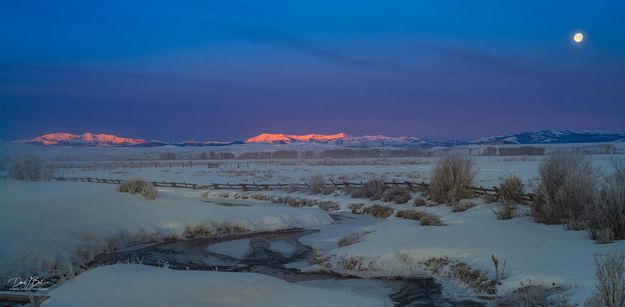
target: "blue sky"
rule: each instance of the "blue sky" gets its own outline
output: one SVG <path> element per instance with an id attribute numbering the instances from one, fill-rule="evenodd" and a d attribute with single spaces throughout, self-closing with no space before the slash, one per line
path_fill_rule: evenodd
<path id="1" fill-rule="evenodd" d="M 499 1 L 186 1 L 0 1 L 0 138 L 10 139 L 25 138 L 49 132 L 106 132 L 125 136 L 167 140 L 239 140 L 262 132 L 380 134 L 400 136 L 468 138 L 543 128 L 625 130 L 625 1 Z M 587 36 L 583 44 L 574 44 L 570 38 L 578 30 Z"/>

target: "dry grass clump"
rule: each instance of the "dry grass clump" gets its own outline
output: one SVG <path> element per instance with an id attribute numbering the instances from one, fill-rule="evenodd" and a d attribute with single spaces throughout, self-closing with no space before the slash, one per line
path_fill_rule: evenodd
<path id="1" fill-rule="evenodd" d="M 600 186 L 596 194 L 587 218 L 588 227 L 592 238 L 602 243 L 607 243 L 616 240 L 621 240 L 625 239 L 625 160 L 612 160 L 613 172 L 607 176 Z"/>
<path id="2" fill-rule="evenodd" d="M 412 197 L 410 190 L 408 187 L 404 187 L 394 186 L 387 190 L 383 196 L 383 200 L 384 202 L 388 202 L 392 201 L 397 204 L 403 204 L 408 202 Z"/>
<path id="3" fill-rule="evenodd" d="M 338 203 L 331 201 L 321 201 L 318 206 L 319 206 L 320 209 L 326 211 L 335 211 L 340 209 L 340 207 Z"/>
<path id="4" fill-rule="evenodd" d="M 443 203 L 455 201 L 472 196 L 472 191 L 465 187 L 471 186 L 477 172 L 475 165 L 475 161 L 470 157 L 454 156 L 446 156 L 439 160 L 432 171 L 430 188 L 429 192 L 432 200 L 438 203 Z"/>
<path id="5" fill-rule="evenodd" d="M 496 279 L 490 280 L 487 275 L 486 275 L 477 270 L 474 270 L 469 266 L 465 263 L 461 262 L 450 266 L 450 270 L 449 272 L 451 276 L 463 282 L 473 289 L 479 292 L 484 292 L 490 294 L 496 294 L 496 287 L 498 283 Z"/>
<path id="6" fill-rule="evenodd" d="M 538 199 L 533 206 L 531 214 L 537 222 L 548 224 L 567 224 L 568 228 L 579 230 L 585 227 L 584 220 L 588 205 L 593 203 L 597 184 L 597 175 L 588 158 L 581 155 L 566 153 L 556 153 L 546 157 L 539 166 L 540 183 L 538 187 L 537 195 Z"/>
<path id="7" fill-rule="evenodd" d="M 423 214 L 423 213 L 418 211 L 412 210 L 399 210 L 395 215 L 396 217 L 404 219 L 419 220 L 422 218 Z"/>
<path id="8" fill-rule="evenodd" d="M 46 164 L 39 156 L 32 154 L 24 154 L 13 157 L 9 169 L 9 177 L 16 180 L 27 181 L 51 180 L 54 174 L 54 170 L 51 166 Z"/>
<path id="9" fill-rule="evenodd" d="M 434 214 L 419 211 L 411 210 L 401 210 L 396 213 L 396 217 L 404 219 L 419 220 L 422 226 L 444 226 L 445 224 L 441 221 L 440 217 Z"/>
<path id="10" fill-rule="evenodd" d="M 134 179 L 127 181 L 122 181 L 119 185 L 117 190 L 120 192 L 133 194 L 138 193 L 148 200 L 152 200 L 156 198 L 158 194 L 158 190 L 154 186 L 153 184 L 145 181 L 141 179 Z"/>
<path id="11" fill-rule="evenodd" d="M 348 246 L 362 241 L 366 235 L 370 233 L 369 231 L 360 231 L 362 232 L 353 233 L 346 236 L 342 238 L 337 242 L 337 246 L 340 247 Z"/>
<path id="12" fill-rule="evenodd" d="M 511 219 L 516 216 L 515 215 L 515 204 L 505 203 L 498 208 L 493 210 L 498 220 L 507 220 Z"/>
<path id="13" fill-rule="evenodd" d="M 518 176 L 509 174 L 504 179 L 500 184 L 498 193 L 503 203 L 507 205 L 514 205 L 523 202 L 522 196 L 524 193 L 525 186 L 522 181 Z"/>
<path id="14" fill-rule="evenodd" d="M 387 206 L 377 205 L 378 204 L 374 205 L 363 208 L 362 213 L 365 214 L 369 214 L 375 217 L 380 218 L 387 218 L 393 214 L 394 210 L 393 208 Z"/>
<path id="15" fill-rule="evenodd" d="M 525 307 L 544 306 L 574 306 L 568 301 L 567 293 L 570 287 L 555 286 L 544 284 L 533 284 L 529 281 L 527 284 L 521 283 L 521 287 L 518 288 L 503 295 L 496 300 L 496 306 L 500 307 L 517 306 Z"/>
<path id="16" fill-rule="evenodd" d="M 362 213 L 364 205 L 365 204 L 359 203 L 353 203 L 348 205 L 348 208 L 351 209 L 351 210 L 353 214 L 362 214 L 363 212 Z"/>
<path id="17" fill-rule="evenodd" d="M 415 207 L 426 206 L 427 204 L 426 200 L 422 198 L 416 198 L 413 203 L 414 208 Z"/>
<path id="18" fill-rule="evenodd" d="M 442 222 L 442 221 L 438 215 L 423 212 L 420 220 L 421 224 L 421 226 L 445 226 L 446 224 Z"/>
<path id="19" fill-rule="evenodd" d="M 385 190 L 386 191 L 387 187 L 385 183 L 382 179 L 371 179 L 366 181 L 363 185 L 357 188 L 353 188 L 351 192 L 351 197 L 356 198 L 368 198 L 372 200 L 376 200 L 381 199 L 384 195 Z"/>
<path id="20" fill-rule="evenodd" d="M 596 277 L 596 288 L 591 296 L 586 302 L 586 306 L 593 307 L 621 307 L 625 306 L 625 254 L 621 253 L 611 253 L 604 257 L 595 257 Z"/>
<path id="21" fill-rule="evenodd" d="M 476 204 L 468 200 L 460 200 L 458 201 L 453 203 L 452 206 L 452 212 L 463 212 L 467 210 L 476 206 Z"/>

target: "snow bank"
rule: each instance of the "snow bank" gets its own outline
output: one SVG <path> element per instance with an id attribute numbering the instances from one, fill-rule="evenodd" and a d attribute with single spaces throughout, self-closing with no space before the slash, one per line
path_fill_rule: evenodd
<path id="1" fill-rule="evenodd" d="M 325 289 L 294 284 L 269 276 L 253 273 L 238 273 L 195 271 L 179 271 L 162 268 L 129 264 L 118 264 L 89 270 L 50 292 L 50 298 L 44 302 L 43 306 L 189 306 L 340 306 L 392 306 L 390 300 L 381 298 L 365 297 L 352 292 L 343 290 Z"/>
<path id="2" fill-rule="evenodd" d="M 299 227 L 315 227 L 333 222 L 325 212 L 314 209 L 301 209 L 269 205 L 235 206 L 223 206 L 201 200 L 199 192 L 180 194 L 161 189 L 157 200 L 149 201 L 135 195 L 116 192 L 114 185 L 51 182 L 39 183 L 0 180 L 0 278 L 4 281 L 12 277 L 26 277 L 32 273 L 42 277 L 52 273 L 74 273 L 80 265 L 90 260 L 100 252 L 124 247 L 129 244 L 162 240 L 168 238 L 183 238 L 191 234 L 209 234 L 221 228 L 260 231 Z"/>
<path id="3" fill-rule="evenodd" d="M 515 218 L 511 220 L 497 220 L 492 211 L 493 205 L 481 204 L 463 213 L 452 213 L 449 206 L 423 207 L 415 209 L 440 215 L 448 226 L 432 227 L 420 226 L 418 221 L 390 218 L 371 227 L 371 231 L 363 242 L 330 251 L 335 267 L 340 270 L 339 260 L 349 258 L 361 258 L 365 267 L 371 266 L 374 275 L 408 275 L 424 273 L 424 268 L 420 263 L 432 257 L 446 257 L 450 259 L 464 262 L 473 268 L 488 272 L 490 278 L 496 277 L 490 254 L 496 255 L 500 262 L 500 269 L 505 259 L 506 263 L 505 273 L 509 276 L 503 280 L 500 292 L 518 287 L 521 282 L 530 280 L 536 283 L 548 282 L 558 285 L 572 285 L 574 292 L 571 299 L 576 302 L 583 302 L 595 287 L 593 256 L 614 251 L 625 251 L 625 241 L 608 244 L 594 244 L 586 231 L 575 231 L 567 230 L 561 225 L 546 225 L 534 223 L 530 217 Z"/>

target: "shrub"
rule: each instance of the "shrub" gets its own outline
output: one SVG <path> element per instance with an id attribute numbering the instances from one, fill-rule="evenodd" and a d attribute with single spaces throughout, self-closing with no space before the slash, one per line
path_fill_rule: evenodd
<path id="1" fill-rule="evenodd" d="M 319 194 L 323 192 L 323 189 L 326 183 L 326 178 L 319 174 L 312 174 L 307 178 L 308 191 L 313 194 Z"/>
<path id="2" fill-rule="evenodd" d="M 382 179 L 370 179 L 364 183 L 361 187 L 355 188 L 352 191 L 351 196 L 354 198 L 368 198 L 372 200 L 377 200 L 382 198 L 387 187 Z"/>
<path id="3" fill-rule="evenodd" d="M 353 203 L 348 205 L 348 208 L 351 209 L 352 213 L 355 214 L 362 214 L 363 212 L 363 210 L 364 204 L 360 203 Z"/>
<path id="4" fill-rule="evenodd" d="M 615 240 L 621 240 L 625 239 L 625 160 L 612 160 L 613 171 L 601 184 L 588 215 L 588 226 L 592 239 L 605 243 Z"/>
<path id="5" fill-rule="evenodd" d="M 492 209 L 498 219 L 501 220 L 507 220 L 512 219 L 515 215 L 515 204 L 503 203 L 500 208 L 496 209 Z"/>
<path id="6" fill-rule="evenodd" d="M 51 166 L 46 164 L 39 156 L 32 154 L 25 154 L 14 157 L 12 160 L 9 171 L 9 177 L 16 180 L 27 181 L 31 181 L 50 180 L 53 176 L 54 170 Z"/>
<path id="7" fill-rule="evenodd" d="M 404 219 L 419 220 L 420 220 L 423 214 L 423 213 L 418 211 L 412 210 L 399 210 L 395 215 L 396 217 Z"/>
<path id="8" fill-rule="evenodd" d="M 335 202 L 331 201 L 323 201 L 319 203 L 319 207 L 321 210 L 328 211 L 332 211 L 339 210 L 340 208 L 339 204 Z"/>
<path id="9" fill-rule="evenodd" d="M 119 192 L 128 193 L 134 194 L 137 193 L 141 194 L 144 198 L 151 200 L 155 199 L 157 197 L 158 191 L 153 184 L 145 181 L 141 179 L 133 179 L 128 181 L 123 181 L 119 184 L 118 189 Z"/>
<path id="10" fill-rule="evenodd" d="M 472 191 L 465 186 L 471 186 L 476 174 L 475 162 L 471 157 L 451 156 L 441 158 L 432 171 L 430 188 L 429 192 L 432 200 L 438 203 L 442 203 L 456 201 L 460 199 L 472 196 Z"/>
<path id="11" fill-rule="evenodd" d="M 394 186 L 392 187 L 386 191 L 383 197 L 383 201 L 387 202 L 392 201 L 397 204 L 402 204 L 406 203 L 412 198 L 410 190 L 408 187 L 404 187 Z"/>
<path id="12" fill-rule="evenodd" d="M 413 203 L 414 208 L 415 207 L 426 206 L 427 204 L 427 202 L 422 198 L 416 198 Z"/>
<path id="13" fill-rule="evenodd" d="M 373 217 L 382 218 L 387 218 L 393 214 L 394 210 L 393 208 L 387 206 L 383 206 L 379 205 L 376 205 L 378 204 L 363 208 L 362 212 L 365 214 L 369 214 L 375 216 Z"/>
<path id="14" fill-rule="evenodd" d="M 518 176 L 514 175 L 506 175 L 506 176 L 499 186 L 499 196 L 505 205 L 512 205 L 520 203 L 523 201 L 522 196 L 524 193 L 524 189 L 525 187 L 522 181 Z"/>
<path id="15" fill-rule="evenodd" d="M 445 225 L 442 221 L 438 215 L 423 212 L 420 221 L 422 226 L 445 226 Z"/>
<path id="16" fill-rule="evenodd" d="M 599 258 L 595 258 L 596 276 L 596 288 L 593 292 L 592 296 L 586 301 L 586 306 L 593 307 L 620 307 L 625 306 L 625 254 L 619 253 L 612 253 L 607 255 L 604 259 Z"/>
<path id="17" fill-rule="evenodd" d="M 299 191 L 299 187 L 298 186 L 293 184 L 289 184 L 286 189 L 286 192 L 289 193 L 294 193 Z"/>
<path id="18" fill-rule="evenodd" d="M 476 204 L 470 201 L 466 200 L 459 200 L 461 201 L 454 202 L 452 205 L 452 212 L 463 212 L 471 208 L 476 206 Z"/>
<path id="19" fill-rule="evenodd" d="M 537 222 L 548 224 L 566 224 L 573 229 L 584 229 L 584 220 L 588 207 L 593 201 L 597 184 L 597 177 L 596 173 L 587 157 L 580 155 L 564 153 L 557 153 L 547 156 L 541 163 L 538 168 L 540 179 L 537 194 L 537 200 L 533 205 L 531 214 Z"/>

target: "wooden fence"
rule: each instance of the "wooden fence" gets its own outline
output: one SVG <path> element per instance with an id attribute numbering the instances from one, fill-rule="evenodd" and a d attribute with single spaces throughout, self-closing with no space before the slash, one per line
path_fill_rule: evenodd
<path id="1" fill-rule="evenodd" d="M 219 183 L 201 184 L 181 182 L 155 181 L 150 181 L 154 186 L 159 187 L 184 188 L 189 189 L 200 190 L 211 189 L 215 190 L 226 189 L 248 191 L 259 191 L 277 189 L 285 189 L 290 187 L 294 187 L 302 189 L 308 189 L 308 183 L 238 183 L 233 184 L 229 183 Z M 88 182 L 95 183 L 119 184 L 125 180 L 119 179 L 93 178 L 91 177 L 53 177 L 53 180 L 60 181 Z M 388 187 L 397 186 L 404 186 L 418 190 L 429 190 L 430 184 L 423 182 L 417 182 L 405 181 L 401 182 L 394 181 L 385 183 Z M 498 187 L 487 188 L 483 187 L 465 186 L 466 188 L 471 189 L 476 196 L 492 195 L 499 200 L 500 194 Z M 332 181 L 326 184 L 326 186 L 342 190 L 351 187 L 359 187 L 363 185 L 363 182 L 336 182 Z M 521 195 L 521 199 L 525 201 L 531 202 L 535 200 L 535 195 L 530 193 Z"/>

